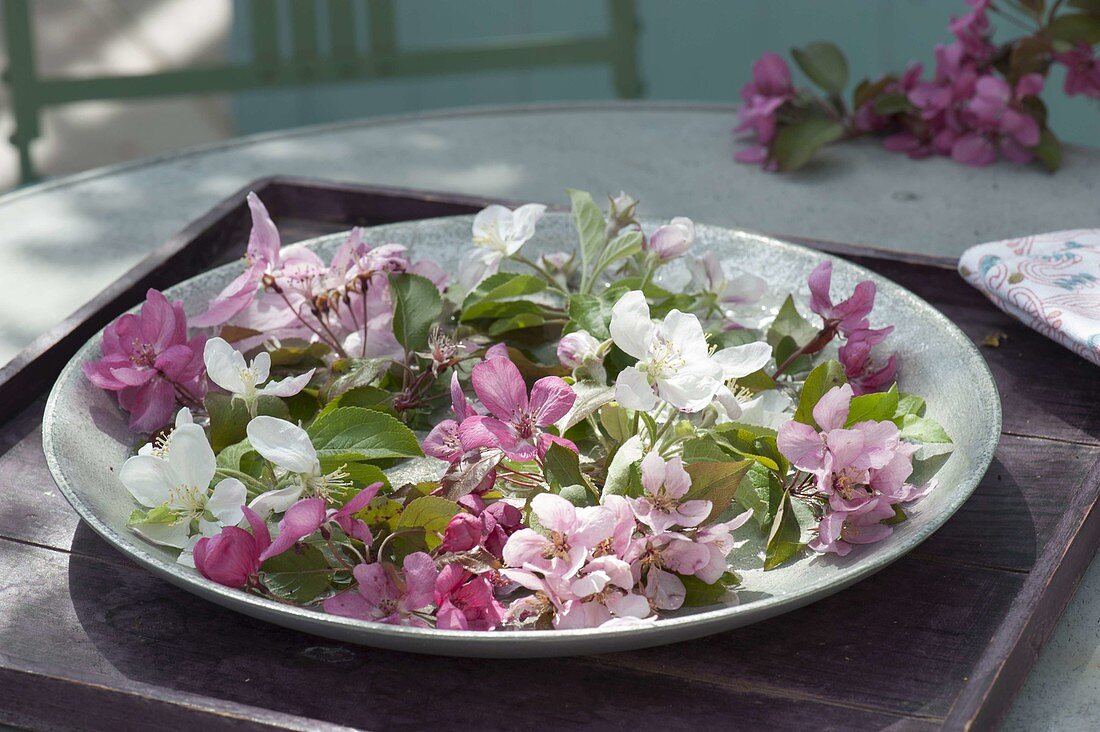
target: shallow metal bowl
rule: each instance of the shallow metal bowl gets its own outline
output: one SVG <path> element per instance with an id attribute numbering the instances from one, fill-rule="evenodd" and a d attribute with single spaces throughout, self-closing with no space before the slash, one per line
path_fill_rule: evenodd
<path id="1" fill-rule="evenodd" d="M 117 479 L 118 469 L 133 450 L 135 439 L 112 395 L 94 388 L 81 374 L 80 364 L 100 356 L 98 335 L 80 350 L 59 377 L 46 405 L 43 428 L 44 453 L 59 488 L 86 522 L 117 549 L 166 580 L 193 593 L 252 616 L 306 632 L 357 643 L 416 652 L 463 656 L 526 657 L 593 653 L 644 647 L 689 639 L 757 622 L 803 606 L 859 581 L 907 553 L 942 525 L 969 497 L 990 463 L 1000 432 L 1001 414 L 999 396 L 984 360 L 969 339 L 944 316 L 915 295 L 870 271 L 838 259 L 834 266 L 834 292 L 849 292 L 860 279 L 874 280 L 879 292 L 872 325 L 896 325 L 888 344 L 899 352 L 901 389 L 927 397 L 928 414 L 942 424 L 954 440 L 954 451 L 937 475 L 939 484 L 932 494 L 911 508 L 909 517 L 885 542 L 856 548 L 847 558 L 807 556 L 766 574 L 758 568 L 761 542 L 751 525 L 738 531 L 750 541 L 731 559 L 745 581 L 735 602 L 685 610 L 647 627 L 558 631 L 472 632 L 399 627 L 344 618 L 281 604 L 218 585 L 176 562 L 173 552 L 145 543 L 125 526 L 135 502 Z M 737 230 L 698 226 L 694 253 L 715 249 L 726 265 L 767 276 L 772 305 L 790 291 L 807 301 L 806 276 L 826 255 L 803 247 Z M 454 217 L 370 228 L 366 240 L 373 244 L 389 242 L 408 245 L 415 259 L 430 259 L 453 271 L 470 246 L 471 217 Z M 241 271 L 239 263 L 205 273 L 168 290 L 169 298 L 182 299 L 189 315 L 202 311 L 208 299 Z M 567 214 L 549 214 L 540 222 L 537 236 L 526 247 L 535 252 L 572 249 L 576 237 Z M 346 236 L 335 234 L 306 242 L 327 259 Z M 685 276 L 673 266 L 670 279 Z"/>

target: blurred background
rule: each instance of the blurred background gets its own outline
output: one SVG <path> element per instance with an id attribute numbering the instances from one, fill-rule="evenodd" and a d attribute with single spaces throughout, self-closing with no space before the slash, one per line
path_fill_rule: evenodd
<path id="1" fill-rule="evenodd" d="M 676 2 L 669 0 L 638 0 L 630 5 L 639 23 L 635 38 L 623 35 L 625 59 L 633 42 L 636 85 L 607 65 L 439 73 L 312 85 L 308 62 L 301 72 L 301 83 L 256 89 L 242 79 L 231 94 L 182 93 L 176 96 L 133 100 L 102 100 L 111 89 L 90 87 L 77 93 L 88 100 L 44 108 L 30 154 L 40 176 L 54 176 L 238 136 L 304 125 L 460 106 L 610 99 L 621 96 L 725 103 L 737 101 L 738 90 L 749 77 L 752 61 L 768 50 L 780 52 L 816 40 L 834 40 L 848 55 L 854 79 L 900 69 L 914 59 L 931 65 L 934 44 L 949 41 L 946 20 L 967 10 L 961 0 L 759 0 Z M 256 22 L 294 18 L 304 5 L 318 9 L 305 35 L 283 21 L 274 36 L 279 56 L 326 57 L 332 25 L 348 24 L 346 42 L 362 49 L 371 45 L 370 26 L 392 21 L 393 37 L 380 39 L 403 50 L 427 50 L 471 44 L 506 44 L 511 39 L 544 36 L 568 38 L 615 33 L 613 2 L 514 0 L 393 0 L 391 18 L 379 18 L 365 1 L 265 0 L 2 0 L 8 24 L 15 4 L 27 6 L 32 43 L 19 36 L 20 49 L 9 49 L 10 33 L 0 38 L 0 65 L 7 69 L 9 56 L 34 58 L 36 78 L 89 78 L 193 70 L 247 62 L 255 56 Z M 1048 82 L 1051 125 L 1067 143 L 1100 144 L 1099 102 L 1082 97 L 1068 98 L 1060 92 L 1064 70 L 1057 66 Z M 20 178 L 18 152 L 7 140 L 15 127 L 7 84 L 0 91 L 0 191 L 16 186 Z M 1007 33 L 1014 28 L 995 17 L 994 24 Z M 180 84 L 201 87 L 206 81 L 184 79 Z M 348 16 L 330 16 L 334 7 Z"/>

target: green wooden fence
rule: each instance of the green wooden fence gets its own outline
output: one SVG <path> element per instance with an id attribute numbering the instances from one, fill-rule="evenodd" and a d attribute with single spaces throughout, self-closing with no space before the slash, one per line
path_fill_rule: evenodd
<path id="1" fill-rule="evenodd" d="M 425 76 L 566 66 L 605 65 L 610 68 L 619 98 L 637 98 L 642 92 L 637 60 L 638 25 L 634 0 L 606 0 L 609 21 L 607 33 L 579 36 L 535 36 L 494 40 L 452 47 L 406 50 L 398 47 L 393 0 L 292 0 L 285 6 L 269 0 L 253 0 L 248 6 L 251 31 L 251 58 L 243 63 L 139 75 L 84 78 L 39 78 L 36 70 L 33 20 L 30 0 L 4 0 L 0 3 L 10 63 L 3 77 L 9 87 L 16 127 L 10 141 L 18 149 L 21 180 L 28 183 L 36 178 L 30 145 L 40 134 L 40 111 L 48 107 L 89 100 L 124 99 L 230 92 L 268 87 L 305 85 L 406 76 Z M 360 44 L 356 24 L 366 21 L 366 45 Z M 285 31 L 289 34 L 289 49 L 279 42 Z"/>

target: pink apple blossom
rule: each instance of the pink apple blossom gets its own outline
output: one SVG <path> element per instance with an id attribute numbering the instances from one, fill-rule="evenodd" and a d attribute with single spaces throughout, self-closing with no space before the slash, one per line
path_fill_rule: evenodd
<path id="1" fill-rule="evenodd" d="M 767 169 L 775 169 L 775 164 L 769 160 L 769 147 L 775 137 L 778 123 L 778 113 L 781 107 L 795 96 L 790 70 L 783 58 L 774 53 L 768 52 L 755 62 L 752 67 L 753 77 L 740 91 L 743 102 L 738 111 L 739 123 L 734 132 L 752 131 L 755 137 L 750 146 L 739 151 L 734 156 L 736 161 L 744 163 L 761 164 Z"/>
<path id="2" fill-rule="evenodd" d="M 852 550 L 852 545 L 873 543 L 886 538 L 892 533 L 892 527 L 881 522 L 896 515 L 893 506 L 884 498 L 876 498 L 862 504 L 851 511 L 831 511 L 819 522 L 817 535 L 809 544 L 810 549 L 823 553 L 834 553 L 840 556 L 845 556 Z"/>
<path id="3" fill-rule="evenodd" d="M 196 568 L 205 578 L 229 587 L 240 588 L 255 580 L 262 561 L 262 556 L 271 544 L 270 535 L 265 521 L 245 505 L 242 510 L 252 529 L 252 534 L 236 526 L 225 526 L 216 536 L 200 538 L 193 548 L 193 557 Z"/>
<path id="4" fill-rule="evenodd" d="M 650 452 L 641 461 L 641 480 L 644 492 L 642 496 L 632 500 L 632 508 L 637 519 L 658 534 L 677 526 L 688 528 L 697 526 L 711 513 L 712 503 L 708 500 L 682 500 L 691 487 L 691 479 L 678 456 L 667 462 L 656 452 Z"/>
<path id="5" fill-rule="evenodd" d="M 505 610 L 495 598 L 493 585 L 486 575 L 475 576 L 457 564 L 449 564 L 440 571 L 434 586 L 434 600 L 437 607 L 435 627 L 443 629 L 484 631 L 493 630 L 501 624 Z"/>
<path id="6" fill-rule="evenodd" d="M 576 452 L 578 448 L 570 441 L 545 430 L 568 412 L 576 399 L 575 393 L 559 376 L 542 377 L 534 383 L 528 396 L 527 388 L 518 369 L 509 358 L 497 357 L 484 360 L 473 368 L 471 382 L 480 401 L 488 410 L 491 416 L 471 416 L 462 421 L 458 428 L 463 448 L 498 447 L 512 458 L 523 460 L 544 456 L 550 445 L 556 442 Z"/>
<path id="7" fill-rule="evenodd" d="M 868 317 L 873 307 L 876 293 L 876 284 L 870 281 L 862 281 L 857 284 L 852 295 L 835 305 L 830 294 L 832 270 L 832 262 L 826 259 L 814 269 L 809 278 L 809 286 L 811 293 L 810 308 L 824 320 L 827 328 L 833 328 L 844 335 L 868 327 Z"/>
<path id="8" fill-rule="evenodd" d="M 851 332 L 846 342 L 840 347 L 838 357 L 845 370 L 846 377 L 856 396 L 873 392 L 882 391 L 894 382 L 897 369 L 897 353 L 890 354 L 885 363 L 878 363 L 872 359 L 872 348 L 883 341 L 893 330 L 893 326 L 880 329 L 862 329 Z"/>
<path id="9" fill-rule="evenodd" d="M 1080 94 L 1093 99 L 1100 99 L 1100 60 L 1091 46 L 1087 43 L 1082 41 L 1069 51 L 1053 55 L 1054 59 L 1065 66 L 1067 70 L 1064 85 L 1064 91 L 1069 97 Z"/>
<path id="10" fill-rule="evenodd" d="M 510 536 L 503 549 L 503 559 L 508 567 L 530 570 L 567 579 L 576 574 L 588 559 L 591 550 L 611 535 L 615 527 L 615 516 L 610 509 L 603 506 L 577 508 L 567 500 L 555 494 L 541 493 L 531 500 L 531 510 L 546 533 L 542 534 L 530 528 L 521 529 Z"/>
<path id="11" fill-rule="evenodd" d="M 352 571 L 358 587 L 325 599 L 323 603 L 325 611 L 331 614 L 390 624 L 429 627 L 428 622 L 420 615 L 428 613 L 435 598 L 435 584 L 439 573 L 432 558 L 424 552 L 416 552 L 404 558 L 402 572 L 387 563 L 358 564 Z"/>
<path id="12" fill-rule="evenodd" d="M 172 418 L 180 400 L 191 406 L 197 405 L 205 393 L 206 386 L 202 353 L 206 338 L 200 335 L 189 339 L 187 333 L 187 321 L 181 301 L 171 302 L 160 292 L 150 289 L 139 312 L 124 314 L 104 329 L 101 342 L 102 358 L 86 363 L 82 366 L 83 374 L 98 388 L 116 393 L 120 406 L 130 414 L 130 428 L 137 432 L 152 432 L 167 424 Z"/>
<path id="13" fill-rule="evenodd" d="M 686 217 L 676 217 L 671 220 L 669 224 L 664 225 L 655 230 L 645 243 L 647 250 L 651 252 L 662 262 L 667 262 L 679 257 L 688 251 L 694 241 L 695 235 L 695 226 L 692 220 Z"/>

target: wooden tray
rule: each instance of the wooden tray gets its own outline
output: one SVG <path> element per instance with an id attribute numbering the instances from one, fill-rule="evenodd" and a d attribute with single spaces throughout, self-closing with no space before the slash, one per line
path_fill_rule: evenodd
<path id="1" fill-rule="evenodd" d="M 517 661 L 428 658 L 337 643 L 267 625 L 198 599 L 138 568 L 81 523 L 53 485 L 42 456 L 40 426 L 45 392 L 77 347 L 124 309 L 140 301 L 149 286 L 164 287 L 242 253 L 249 220 L 242 190 L 174 238 L 66 322 L 38 340 L 0 374 L 0 508 L 0 722 L 54 728 L 324 728 L 346 725 L 371 729 L 471 727 L 481 729 L 606 727 L 610 728 L 882 729 L 989 728 L 1001 718 L 1100 543 L 1100 410 L 1100 385 L 1094 367 L 1003 314 L 955 275 L 952 261 L 800 239 L 876 270 L 930 301 L 976 341 L 998 331 L 1008 335 L 999 348 L 983 350 L 1004 398 L 1003 436 L 993 464 L 972 498 L 946 525 L 911 554 L 857 586 L 781 618 L 696 641 L 636 652 L 579 658 Z M 263 197 L 287 242 L 348 227 L 473 212 L 487 201 L 456 196 L 271 177 L 248 186 Z"/>

